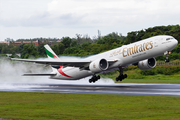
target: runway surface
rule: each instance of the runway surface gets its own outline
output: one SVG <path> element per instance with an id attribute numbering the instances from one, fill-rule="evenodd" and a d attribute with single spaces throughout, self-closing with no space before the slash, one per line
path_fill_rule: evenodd
<path id="1" fill-rule="evenodd" d="M 30 92 L 42 92 L 61 93 L 77 93 L 96 94 L 113 94 L 132 95 L 144 95 L 163 96 L 180 96 L 180 84 L 150 84 L 130 83 L 123 83 L 103 84 L 46 84 L 26 83 L 10 83 L 12 84 L 7 84 L 1 85 L 0 90 L 1 91 L 11 91 Z"/>
<path id="2" fill-rule="evenodd" d="M 49 73 L 51 72 L 51 68 L 45 68 L 44 66 L 36 64 L 30 63 L 12 62 L 7 59 L 3 58 L 5 59 L 0 59 L 0 91 L 10 91 L 31 92 L 43 92 L 64 93 L 76 93 L 97 94 L 113 94 L 134 95 L 148 95 L 169 96 L 180 96 L 180 84 L 148 84 L 126 83 L 114 83 L 113 79 L 107 78 L 103 78 L 103 77 L 95 83 L 90 84 L 89 82 L 88 82 L 91 77 L 92 76 L 75 81 L 55 80 L 50 79 L 46 76 L 41 77 L 25 76 L 21 76 L 25 73 Z"/>

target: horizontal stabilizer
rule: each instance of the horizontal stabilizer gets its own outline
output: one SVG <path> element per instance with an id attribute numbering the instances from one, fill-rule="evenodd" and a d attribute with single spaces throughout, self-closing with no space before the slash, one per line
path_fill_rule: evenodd
<path id="1" fill-rule="evenodd" d="M 25 74 L 22 76 L 55 76 L 57 74 Z"/>

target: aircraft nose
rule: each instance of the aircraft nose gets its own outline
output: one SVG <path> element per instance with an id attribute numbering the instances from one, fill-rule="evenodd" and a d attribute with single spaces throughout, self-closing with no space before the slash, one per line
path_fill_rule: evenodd
<path id="1" fill-rule="evenodd" d="M 178 42 L 175 38 L 174 43 L 177 47 Z"/>
<path id="2" fill-rule="evenodd" d="M 178 42 L 176 39 L 175 39 L 171 40 L 171 41 L 168 45 L 167 43 L 167 47 L 169 48 L 169 51 L 171 51 L 177 46 Z"/>
<path id="3" fill-rule="evenodd" d="M 175 38 L 173 41 L 172 48 L 175 48 L 177 46 L 178 42 Z"/>

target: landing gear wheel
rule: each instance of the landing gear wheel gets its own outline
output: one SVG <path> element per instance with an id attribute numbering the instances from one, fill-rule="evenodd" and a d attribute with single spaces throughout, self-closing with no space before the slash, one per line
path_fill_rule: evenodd
<path id="1" fill-rule="evenodd" d="M 92 79 L 89 79 L 89 83 L 92 83 Z"/>
<path id="2" fill-rule="evenodd" d="M 124 78 L 127 78 L 127 74 L 124 74 Z"/>
<path id="3" fill-rule="evenodd" d="M 116 80 L 118 83 L 119 80 L 117 76 Z"/>
<path id="4" fill-rule="evenodd" d="M 89 83 L 93 83 L 91 82 L 95 83 L 99 78 L 100 80 L 100 78 L 99 74 L 98 76 L 94 75 L 93 76 L 90 80 L 89 78 Z"/>
<path id="5" fill-rule="evenodd" d="M 166 64 L 167 62 L 171 62 L 170 61 L 169 59 L 165 59 Z"/>
<path id="6" fill-rule="evenodd" d="M 127 74 L 124 74 L 123 76 L 123 68 L 120 68 L 120 74 L 116 79 L 116 81 L 121 81 L 126 78 L 127 78 Z"/>
<path id="7" fill-rule="evenodd" d="M 116 80 L 117 81 L 122 81 L 122 79 L 123 79 L 121 75 L 117 77 Z"/>

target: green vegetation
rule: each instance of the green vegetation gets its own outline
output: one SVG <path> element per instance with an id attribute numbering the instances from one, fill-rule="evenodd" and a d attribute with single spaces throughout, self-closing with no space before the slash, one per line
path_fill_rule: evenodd
<path id="1" fill-rule="evenodd" d="M 15 119 L 36 119 L 40 120 L 49 119 L 88 119 L 86 120 L 99 119 L 107 120 L 116 119 L 118 120 L 121 119 L 168 119 L 172 120 L 180 118 L 180 112 L 179 97 L 155 96 L 111 95 L 85 94 L 76 94 L 54 93 L 33 93 L 11 92 L 0 92 L 0 118 Z M 92 39 L 87 36 L 82 36 L 77 33 L 76 38 L 63 37 L 61 42 L 57 44 L 51 46 L 54 51 L 59 55 L 63 55 L 86 56 L 106 51 L 115 48 L 122 46 L 122 45 L 138 41 L 152 36 L 159 35 L 170 35 L 176 38 L 180 42 L 180 25 L 170 25 L 168 26 L 159 26 L 138 31 L 129 32 L 127 36 L 123 36 L 120 34 L 114 32 L 105 36 L 101 36 L 99 31 L 98 37 Z M 125 69 L 124 73 L 128 74 L 128 78 L 123 82 L 146 83 L 180 83 L 180 66 L 175 65 L 171 66 L 158 66 L 153 69 L 146 71 L 142 71 L 135 66 L 130 66 Z M 16 58 L 15 53 L 21 53 L 21 58 L 38 57 L 45 57 L 45 51 L 43 45 L 47 43 L 52 39 L 39 38 L 31 40 L 35 40 L 46 41 L 37 47 L 32 44 L 13 45 L 11 40 L 10 45 L 4 44 L 0 44 L 0 54 L 5 54 L 9 53 L 14 55 L 11 56 Z M 180 60 L 180 43 L 172 52 L 172 54 L 170 57 L 171 60 Z M 102 76 L 111 78 L 115 80 L 118 75 L 118 71 L 114 71 L 103 75 Z M 164 55 L 156 58 L 158 60 L 165 60 Z M 24 41 L 24 39 L 20 39 L 22 40 L 17 41 Z M 54 41 L 58 41 L 55 38 Z"/>
<path id="2" fill-rule="evenodd" d="M 109 95 L 87 94 L 75 94 L 53 93 L 30 93 L 8 92 L 0 92 L 0 114 L 1 118 L 16 119 L 35 119 L 42 120 L 47 119 L 51 120 L 58 119 L 75 119 L 90 120 L 94 119 L 103 120 L 116 119 L 114 120 L 125 119 L 165 119 L 172 120 L 180 118 L 180 107 L 179 103 L 180 97 L 154 96 L 141 96 L 119 95 Z"/>
<path id="3" fill-rule="evenodd" d="M 0 54 L 7 54 L 7 53 L 11 54 L 20 53 L 22 54 L 21 58 L 28 58 L 34 56 L 35 58 L 40 57 L 45 57 L 45 51 L 43 47 L 44 44 L 48 44 L 48 43 L 55 44 L 51 46 L 57 55 L 64 55 L 83 56 L 87 56 L 99 53 L 122 46 L 122 45 L 131 43 L 147 38 L 157 35 L 170 35 L 174 37 L 180 42 L 180 26 L 178 25 L 170 25 L 168 26 L 157 26 L 152 28 L 144 29 L 146 30 L 135 31 L 129 32 L 127 36 L 122 36 L 121 34 L 114 32 L 109 34 L 105 36 L 101 36 L 101 34 L 99 30 L 98 32 L 98 36 L 93 38 L 94 39 L 91 38 L 87 35 L 83 36 L 79 34 L 76 34 L 76 38 L 64 37 L 60 39 L 44 38 L 25 39 L 21 39 L 17 40 L 18 42 L 27 41 L 31 41 L 31 43 L 36 40 L 40 41 L 40 45 L 36 48 L 33 44 L 29 44 L 13 45 L 14 40 L 10 39 L 7 39 L 7 41 L 11 41 L 9 45 L 5 44 L 0 44 Z M 175 50 L 171 51 L 174 53 L 171 55 L 171 59 L 175 60 L 176 59 L 180 59 L 180 54 L 179 56 L 180 49 L 180 45 L 178 45 Z M 157 58 L 157 60 L 164 60 L 164 56 L 163 58 L 162 56 Z M 57 43 L 58 40 L 61 40 L 61 42 Z"/>
<path id="4" fill-rule="evenodd" d="M 51 46 L 57 55 L 62 56 L 87 56 L 100 53 L 103 52 L 119 47 L 125 44 L 127 44 L 141 40 L 150 37 L 157 35 L 170 35 L 176 38 L 179 42 L 180 43 L 180 26 L 178 25 L 170 25 L 168 26 L 157 26 L 152 28 L 144 29 L 146 30 L 135 31 L 129 32 L 127 36 L 122 36 L 121 34 L 113 32 L 105 36 L 101 36 L 99 30 L 98 32 L 98 36 L 92 39 L 87 35 L 83 36 L 79 34 L 76 34 L 76 38 L 64 37 L 63 37 L 59 43 Z M 41 38 L 37 38 L 33 39 L 26 39 L 27 40 L 33 41 L 35 40 L 39 40 L 41 44 L 40 45 L 36 47 L 32 44 L 22 44 L 17 46 L 12 44 L 13 42 L 14 41 L 10 40 L 11 41 L 9 45 L 4 44 L 0 44 L 0 53 L 3 54 L 9 53 L 14 54 L 10 57 L 18 57 L 14 55 L 16 54 L 14 53 L 21 53 L 21 57 L 24 58 L 30 58 L 45 57 L 46 55 L 44 48 L 44 44 L 49 43 L 50 40 L 52 40 L 56 41 L 61 39 Z M 141 71 L 136 67 L 128 67 L 125 71 L 126 74 L 128 74 L 128 79 L 150 79 L 148 80 L 155 79 L 179 79 L 179 73 L 180 67 L 178 66 L 172 66 L 174 67 L 166 66 L 158 66 L 153 69 L 146 71 Z M 172 53 L 169 57 L 171 61 L 174 60 L 180 60 L 180 45 L 179 43 L 176 48 L 172 51 Z M 115 71 L 104 75 L 103 76 L 112 78 L 114 80 L 118 75 L 118 71 Z M 159 60 L 164 61 L 165 59 L 165 55 L 157 57 L 156 56 L 156 60 L 161 61 Z M 25 39 L 20 39 L 16 41 L 23 42 Z"/>
<path id="5" fill-rule="evenodd" d="M 178 65 L 173 65 L 169 66 L 165 65 L 167 66 L 156 66 L 155 68 L 145 71 L 140 70 L 137 66 L 130 66 L 124 69 L 124 74 L 128 74 L 128 76 L 126 80 L 119 82 L 122 83 L 174 83 L 179 84 L 180 82 L 180 66 Z M 100 75 L 103 77 L 107 77 L 113 79 L 114 81 L 119 74 L 119 72 L 117 71 L 115 71 L 108 73 Z M 172 61 L 171 63 L 173 63 Z"/>
<path id="6" fill-rule="evenodd" d="M 149 78 L 141 79 L 126 79 L 123 81 L 119 83 L 157 83 L 160 84 L 158 83 L 165 84 L 180 84 L 180 79 L 178 78 L 171 78 L 171 76 L 168 76 L 166 79 L 166 76 L 162 75 L 158 75 L 154 76 L 149 76 L 152 78 L 148 79 Z M 155 79 L 152 79 L 153 78 Z"/>

